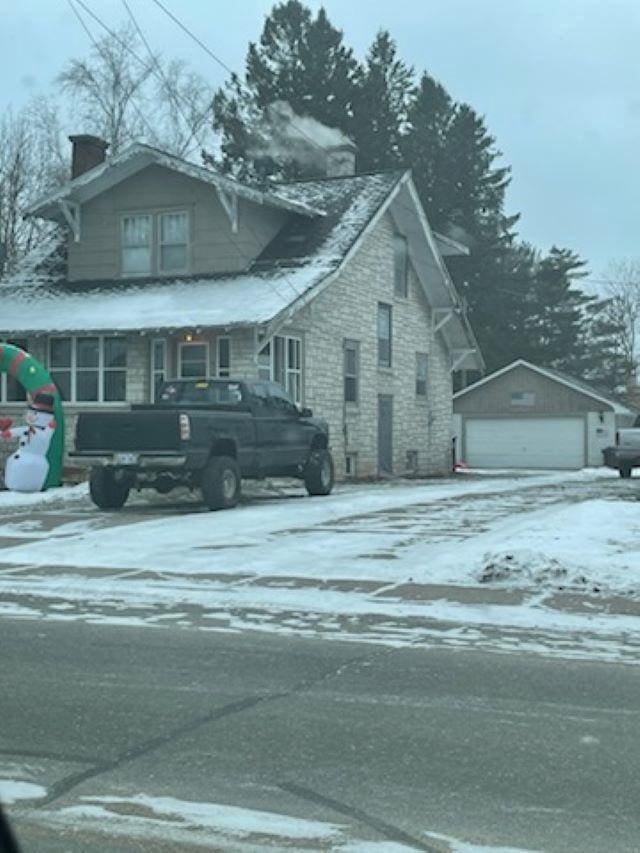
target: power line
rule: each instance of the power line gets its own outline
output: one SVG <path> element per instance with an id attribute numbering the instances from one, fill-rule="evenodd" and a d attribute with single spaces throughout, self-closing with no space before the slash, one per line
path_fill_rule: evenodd
<path id="1" fill-rule="evenodd" d="M 93 19 L 100 26 L 114 39 L 120 44 L 144 67 L 148 67 L 148 64 L 113 30 L 96 14 L 89 8 L 83 0 L 75 0 Z M 230 242 L 234 245 L 241 257 L 250 264 L 256 259 L 246 254 L 238 242 L 229 234 Z M 101 53 L 100 48 L 77 11 L 72 4 L 72 0 L 67 0 L 97 50 Z M 287 284 L 294 295 L 297 300 L 302 294 L 295 288 L 287 274 L 283 272 L 282 280 Z M 274 282 L 265 277 L 265 280 L 267 284 L 280 299 L 287 300 L 287 297 L 280 292 Z M 189 33 L 205 50 L 225 67 L 229 70 L 226 65 L 216 58 L 214 54 L 205 47 L 195 35 Z M 250 224 L 247 222 L 247 228 L 254 237 L 260 242 L 260 238 Z M 174 16 L 157 0 L 154 0 L 173 20 Z M 144 119 L 153 136 L 155 136 L 155 131 L 148 121 Z M 147 48 L 151 54 L 151 50 L 146 40 L 140 33 Z M 160 78 L 164 85 L 167 85 L 166 81 L 163 76 Z M 176 20 L 178 24 L 187 32 L 190 32 Z M 133 20 L 139 33 L 140 31 L 135 20 Z M 175 92 L 174 92 L 175 97 L 180 97 Z M 171 91 L 170 85 L 168 90 Z"/>
<path id="2" fill-rule="evenodd" d="M 187 151 L 192 138 L 194 137 L 200 148 L 204 147 L 202 140 L 197 135 L 196 129 L 185 114 L 181 106 L 179 92 L 173 87 L 164 72 L 162 66 L 157 57 L 153 52 L 127 0 L 121 0 L 132 22 L 150 57 L 151 62 L 155 65 L 158 74 L 166 90 L 183 120 L 189 133 L 187 140 L 181 153 Z M 199 124 L 206 113 L 202 113 L 204 114 L 197 120 Z"/>
<path id="3" fill-rule="evenodd" d="M 241 89 L 252 98 L 253 94 L 237 74 L 222 60 L 197 36 L 184 24 L 159 0 L 151 0 L 159 8 L 187 35 L 197 44 L 219 65 L 236 79 Z M 315 147 L 324 154 L 326 153 L 325 148 L 316 141 L 304 128 L 296 124 L 294 119 L 290 119 L 291 125 Z"/>

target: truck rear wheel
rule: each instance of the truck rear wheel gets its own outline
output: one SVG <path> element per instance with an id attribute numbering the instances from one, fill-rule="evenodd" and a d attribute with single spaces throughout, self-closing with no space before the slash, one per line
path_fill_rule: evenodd
<path id="1" fill-rule="evenodd" d="M 93 467 L 90 473 L 89 488 L 91 499 L 99 509 L 119 509 L 126 503 L 130 489 L 127 484 L 116 479 L 114 469 L 107 467 Z"/>
<path id="2" fill-rule="evenodd" d="M 632 469 L 628 467 L 624 467 L 619 469 L 619 474 L 621 478 L 630 478 L 632 473 Z"/>
<path id="3" fill-rule="evenodd" d="M 235 459 L 227 456 L 220 456 L 211 458 L 203 471 L 201 487 L 204 501 L 208 508 L 212 510 L 228 509 L 233 507 L 239 502 L 241 491 L 241 480 L 239 468 Z"/>
<path id="4" fill-rule="evenodd" d="M 312 452 L 304 471 L 304 478 L 305 486 L 309 495 L 314 496 L 325 496 L 331 493 L 334 483 L 334 465 L 332 457 L 328 450 L 318 450 Z"/>

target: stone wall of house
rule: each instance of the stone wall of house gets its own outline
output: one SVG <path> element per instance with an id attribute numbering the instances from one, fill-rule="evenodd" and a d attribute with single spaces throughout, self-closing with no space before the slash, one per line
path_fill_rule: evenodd
<path id="1" fill-rule="evenodd" d="M 394 294 L 393 222 L 385 216 L 365 239 L 340 276 L 287 324 L 287 331 L 301 335 L 305 343 L 305 404 L 329 421 L 337 475 L 344 477 L 347 454 L 355 454 L 355 476 L 365 478 L 378 476 L 378 396 L 387 394 L 393 398 L 393 474 L 444 475 L 452 469 L 452 385 L 448 354 L 439 336 L 434 334 L 429 307 L 415 273 L 411 269 L 407 298 Z M 359 342 L 359 398 L 357 403 L 344 404 L 344 343 L 346 339 Z M 377 315 L 379 302 L 392 306 L 392 367 L 378 367 Z M 423 398 L 416 396 L 416 356 L 417 352 L 427 352 L 429 360 L 427 395 Z"/>
<path id="2" fill-rule="evenodd" d="M 452 385 L 448 354 L 439 335 L 434 333 L 430 310 L 420 283 L 411 269 L 407 298 L 394 294 L 394 224 L 388 216 L 382 218 L 356 251 L 340 275 L 277 333 L 298 335 L 303 341 L 303 403 L 329 422 L 337 476 L 345 477 L 347 454 L 356 468 L 350 474 L 361 479 L 378 476 L 378 395 L 393 397 L 393 474 L 398 475 L 442 475 L 451 471 L 452 413 Z M 194 331 L 191 339 L 209 343 L 209 375 L 217 376 L 216 334 L 230 337 L 231 375 L 236 378 L 258 376 L 255 329 Z M 127 395 L 129 403 L 148 402 L 151 398 L 151 345 L 155 336 L 135 334 L 128 336 L 128 370 Z M 378 367 L 377 305 L 381 302 L 392 306 L 392 367 Z M 344 340 L 359 342 L 359 386 L 357 403 L 344 403 Z M 416 353 L 428 353 L 427 395 L 423 397 L 416 396 Z M 168 377 L 177 376 L 179 344 L 187 339 L 185 334 L 165 335 L 168 342 Z M 67 448 L 72 447 L 76 413 L 97 408 L 92 404 L 67 405 Z M 46 364 L 46 339 L 42 337 L 29 340 L 30 353 Z M 20 414 L 24 405 L 2 405 L 2 411 L 15 416 Z M 108 404 L 111 410 L 120 404 Z"/>

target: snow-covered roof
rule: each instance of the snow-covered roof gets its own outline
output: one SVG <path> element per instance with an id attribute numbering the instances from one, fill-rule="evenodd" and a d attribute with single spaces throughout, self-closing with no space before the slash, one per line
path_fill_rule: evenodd
<path id="1" fill-rule="evenodd" d="M 62 243 L 49 240 L 32 253 L 15 273 L 0 281 L 0 326 L 4 334 L 75 331 L 114 331 L 245 325 L 269 322 L 300 300 L 313 296 L 316 287 L 337 271 L 376 213 L 406 174 L 398 172 L 280 185 L 279 193 L 286 203 L 308 209 L 322 202 L 326 209 L 324 216 L 293 216 L 247 271 L 233 274 L 167 278 L 96 281 L 67 281 L 61 257 Z"/>
<path id="2" fill-rule="evenodd" d="M 577 392 L 587 396 L 604 405 L 611 411 L 617 414 L 632 415 L 633 411 L 608 394 L 604 393 L 585 382 L 574 378 L 554 369 L 540 367 L 523 359 L 517 360 L 490 374 L 454 394 L 454 400 L 476 390 L 503 375 L 517 368 L 524 367 L 546 378 L 559 383 Z"/>
<path id="3" fill-rule="evenodd" d="M 325 213 L 321 207 L 311 206 L 293 199 L 284 197 L 276 190 L 265 192 L 241 183 L 210 168 L 198 165 L 143 143 L 134 143 L 118 154 L 64 184 L 61 188 L 34 201 L 25 211 L 26 215 L 61 220 L 59 205 L 60 201 L 70 201 L 82 204 L 151 165 L 160 166 L 194 179 L 214 186 L 225 193 L 233 194 L 253 202 L 291 211 L 306 216 L 321 216 Z"/>
<path id="4" fill-rule="evenodd" d="M 450 318 L 441 332 L 456 364 L 475 369 L 484 367 L 479 349 L 441 257 L 442 239 L 430 230 L 408 170 L 277 184 L 264 203 L 276 203 L 292 213 L 280 231 L 245 272 L 174 277 L 72 281 L 66 278 L 64 239 L 43 244 L 11 275 L 0 281 L 0 332 L 5 335 L 78 332 L 143 331 L 276 324 L 292 314 L 326 287 L 355 253 L 363 237 L 388 210 L 409 238 L 422 287 L 432 308 L 449 314 Z M 73 191 L 67 198 L 80 203 L 88 197 L 82 193 L 102 191 L 115 176 L 108 162 L 77 178 L 64 189 L 30 208 L 33 215 L 57 211 L 57 202 Z M 178 160 L 146 146 L 133 146 L 116 159 L 118 180 L 151 162 L 164 164 Z M 214 182 L 230 180 L 206 169 L 179 161 L 176 168 L 194 170 L 193 175 Z M 465 248 L 449 240 L 447 254 L 462 252 Z M 261 193 L 233 183 L 238 192 Z"/>

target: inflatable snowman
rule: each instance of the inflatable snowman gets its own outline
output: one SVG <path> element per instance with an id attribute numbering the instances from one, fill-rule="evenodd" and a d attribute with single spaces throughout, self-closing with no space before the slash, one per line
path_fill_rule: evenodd
<path id="1" fill-rule="evenodd" d="M 3 428 L 0 437 L 7 439 L 19 438 L 19 448 L 8 458 L 5 469 L 5 485 L 8 490 L 19 492 L 38 492 L 43 490 L 49 471 L 49 464 L 47 454 L 56 426 L 53 415 L 54 407 L 54 397 L 48 394 L 41 393 L 35 395 L 30 403 L 25 417 L 26 425 L 12 428 L 10 420 L 4 420 L 0 423 Z"/>

